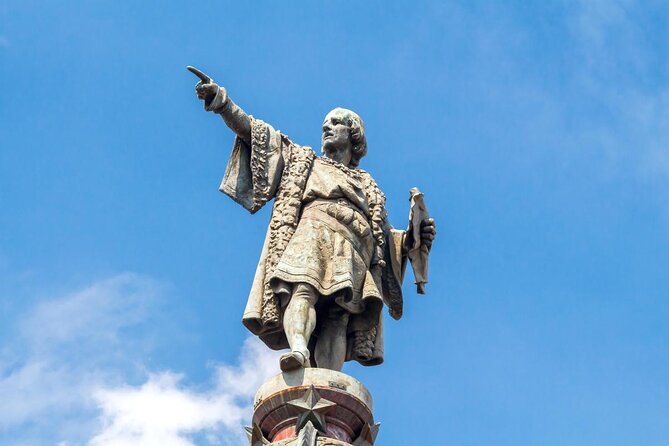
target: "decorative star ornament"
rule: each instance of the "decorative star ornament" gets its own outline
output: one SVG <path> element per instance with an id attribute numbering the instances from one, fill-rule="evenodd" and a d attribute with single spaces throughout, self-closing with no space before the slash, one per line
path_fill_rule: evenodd
<path id="1" fill-rule="evenodd" d="M 323 399 L 312 384 L 303 396 L 288 402 L 287 404 L 300 410 L 296 424 L 296 432 L 298 432 L 310 421 L 318 431 L 325 433 L 326 429 L 325 414 L 332 410 L 337 404 L 324 398 Z"/>

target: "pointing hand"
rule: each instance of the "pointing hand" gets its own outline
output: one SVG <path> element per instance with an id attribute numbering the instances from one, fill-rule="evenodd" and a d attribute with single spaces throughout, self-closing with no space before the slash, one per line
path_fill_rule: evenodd
<path id="1" fill-rule="evenodd" d="M 205 108 L 211 103 L 218 93 L 222 88 L 218 85 L 208 76 L 201 71 L 194 67 L 188 65 L 187 69 L 197 76 L 200 80 L 195 87 L 196 93 L 198 98 L 205 101 Z"/>

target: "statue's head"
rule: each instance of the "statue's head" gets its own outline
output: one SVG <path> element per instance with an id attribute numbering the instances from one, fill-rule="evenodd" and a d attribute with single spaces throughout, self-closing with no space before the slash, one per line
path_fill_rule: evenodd
<path id="1" fill-rule="evenodd" d="M 364 129 L 364 125 L 362 119 L 354 112 L 350 110 L 342 108 L 335 108 L 326 115 L 323 123 L 322 146 L 322 152 L 326 156 L 351 167 L 357 167 L 361 158 L 365 156 L 367 152 L 367 144 Z"/>

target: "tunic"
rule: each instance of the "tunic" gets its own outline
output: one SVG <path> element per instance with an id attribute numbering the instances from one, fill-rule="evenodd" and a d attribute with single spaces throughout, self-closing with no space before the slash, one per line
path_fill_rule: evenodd
<path id="1" fill-rule="evenodd" d="M 304 282 L 313 286 L 320 295 L 317 311 L 321 311 L 321 299 L 329 305 L 339 305 L 351 314 L 348 322 L 347 360 L 356 360 L 364 365 L 374 365 L 383 362 L 383 334 L 382 309 L 385 302 L 393 318 L 400 319 L 402 311 L 401 287 L 406 261 L 401 252 L 402 231 L 392 229 L 386 219 L 385 198 L 369 174 L 361 170 L 349 168 L 329 159 L 317 157 L 310 148 L 299 146 L 264 122 L 251 118 L 251 147 L 237 137 L 220 189 L 252 213 L 274 198 L 272 214 L 263 249 L 242 321 L 249 330 L 260 337 L 272 349 L 288 348 L 281 320 L 295 283 Z M 313 336 L 318 336 L 318 325 Z"/>
<path id="2" fill-rule="evenodd" d="M 291 288 L 285 284 L 309 283 L 323 296 L 337 295 L 336 302 L 350 312 L 358 314 L 364 312 L 365 306 L 363 299 L 375 298 L 382 301 L 379 281 L 370 270 L 374 249 L 374 241 L 369 221 L 370 217 L 369 209 L 362 183 L 351 169 L 343 169 L 336 162 L 322 158 L 315 158 L 302 200 L 303 206 L 302 214 L 296 230 L 281 257 L 270 279 L 276 292 L 280 294 L 284 289 Z"/>

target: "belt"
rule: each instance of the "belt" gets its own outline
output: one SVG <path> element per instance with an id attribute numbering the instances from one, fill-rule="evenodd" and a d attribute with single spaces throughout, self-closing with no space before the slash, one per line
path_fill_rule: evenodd
<path id="1" fill-rule="evenodd" d="M 303 211 L 307 209 L 312 207 L 328 205 L 333 204 L 343 206 L 350 209 L 355 211 L 361 215 L 363 219 L 368 220 L 367 214 L 357 206 L 345 198 L 327 199 L 322 198 L 318 198 L 304 205 Z"/>

